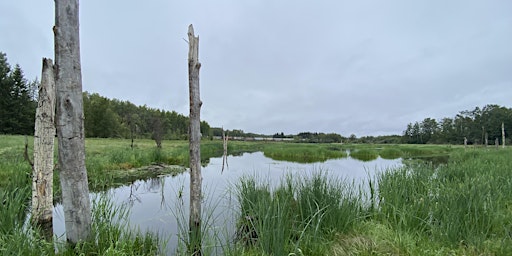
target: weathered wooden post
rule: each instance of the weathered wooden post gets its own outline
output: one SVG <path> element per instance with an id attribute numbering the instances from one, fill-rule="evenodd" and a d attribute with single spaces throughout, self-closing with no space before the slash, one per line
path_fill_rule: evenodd
<path id="1" fill-rule="evenodd" d="M 69 243 L 74 244 L 89 237 L 91 228 L 91 210 L 89 196 L 88 180 L 85 161 L 84 125 L 82 85 L 79 32 L 79 0 L 55 0 L 55 24 L 54 28 L 55 40 L 55 71 L 56 93 L 56 121 L 58 141 L 58 150 L 60 175 L 60 181 L 62 192 L 62 201 L 64 212 L 66 236 Z"/>
<path id="2" fill-rule="evenodd" d="M 55 117 L 55 85 L 53 61 L 50 59 L 43 58 L 42 65 L 42 76 L 38 96 L 38 105 L 36 110 L 34 140 L 34 159 L 32 189 L 32 222 L 43 230 L 47 238 L 53 237 L 52 221 L 53 199 L 53 175 L 54 161 Z"/>
<path id="3" fill-rule="evenodd" d="M 200 110 L 202 103 L 200 99 L 199 72 L 201 65 L 198 59 L 198 51 L 199 37 L 194 36 L 194 30 L 192 24 L 188 26 L 189 50 L 188 61 L 189 83 L 190 113 L 189 115 L 190 123 L 189 128 L 190 180 L 190 205 L 189 228 L 189 254 L 198 256 L 202 254 L 201 216 L 202 179 L 201 174 L 200 142 L 201 138 L 200 127 Z"/>
<path id="4" fill-rule="evenodd" d="M 502 148 L 505 148 L 505 138 L 506 140 L 505 135 L 504 122 L 502 122 Z"/>
<path id="5" fill-rule="evenodd" d="M 468 147 L 467 146 L 467 139 L 468 138 L 464 137 L 464 148 Z"/>
<path id="6" fill-rule="evenodd" d="M 228 167 L 227 158 L 227 152 L 228 136 L 226 132 L 225 132 L 222 127 L 222 131 L 223 149 L 223 161 L 221 173 L 223 172 L 225 166 Z"/>

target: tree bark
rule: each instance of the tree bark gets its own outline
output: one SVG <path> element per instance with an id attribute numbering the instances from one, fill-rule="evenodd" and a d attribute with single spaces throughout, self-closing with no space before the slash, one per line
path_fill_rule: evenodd
<path id="1" fill-rule="evenodd" d="M 58 150 L 61 188 L 62 192 L 62 201 L 64 212 L 66 236 L 69 243 L 74 244 L 89 237 L 91 226 L 91 212 L 87 173 L 85 165 L 84 123 L 80 51 L 79 28 L 79 0 L 55 0 L 55 24 L 54 28 L 55 40 L 55 63 L 56 85 L 56 121 L 58 140 Z"/>
<path id="2" fill-rule="evenodd" d="M 55 85 L 53 61 L 50 59 L 43 58 L 42 65 L 42 77 L 38 95 L 38 105 L 36 110 L 34 140 L 34 160 L 33 171 L 32 194 L 32 222 L 41 227 L 47 237 L 52 237 L 53 188 L 54 147 L 55 129 Z"/>
<path id="3" fill-rule="evenodd" d="M 200 142 L 201 138 L 200 127 L 200 110 L 202 103 L 200 99 L 199 72 L 201 65 L 198 60 L 198 51 L 199 37 L 195 37 L 193 26 L 189 25 L 188 29 L 189 47 L 188 63 L 189 81 L 190 111 L 189 120 L 190 118 L 189 133 L 190 175 L 190 208 L 189 229 L 190 233 L 189 240 L 189 252 L 193 255 L 202 255 L 201 248 L 202 244 L 201 239 L 201 204 L 202 190 L 201 185 L 202 183 L 200 157 Z"/>

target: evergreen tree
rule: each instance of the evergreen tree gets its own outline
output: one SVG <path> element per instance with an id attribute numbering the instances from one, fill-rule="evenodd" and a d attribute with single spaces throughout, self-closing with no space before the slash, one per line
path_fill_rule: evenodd
<path id="1" fill-rule="evenodd" d="M 11 98 L 10 94 L 11 88 L 11 79 L 10 74 L 11 68 L 7 61 L 7 58 L 5 53 L 0 52 L 0 134 L 11 132 L 7 125 L 7 117 L 9 108 L 11 104 L 10 102 Z"/>
<path id="2" fill-rule="evenodd" d="M 34 129 L 35 111 L 37 106 L 32 94 L 30 86 L 36 86 L 37 82 L 29 83 L 24 77 L 21 67 L 17 64 L 13 71 L 7 61 L 6 55 L 0 52 L 0 133 L 13 134 L 23 134 L 27 135 L 32 134 Z"/>

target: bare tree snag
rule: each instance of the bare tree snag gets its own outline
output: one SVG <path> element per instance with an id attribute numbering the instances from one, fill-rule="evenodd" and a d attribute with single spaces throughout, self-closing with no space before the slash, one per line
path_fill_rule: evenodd
<path id="1" fill-rule="evenodd" d="M 201 65 L 198 60 L 198 53 L 199 37 L 194 36 L 194 30 L 192 24 L 188 26 L 189 49 L 188 61 L 189 83 L 190 109 L 189 120 L 190 118 L 189 133 L 190 175 L 190 193 L 189 244 L 189 251 L 191 255 L 201 255 L 202 238 L 201 233 L 201 207 L 202 187 L 200 148 L 201 133 L 200 132 L 200 110 L 202 103 L 200 99 L 199 72 Z"/>
<path id="2" fill-rule="evenodd" d="M 506 140 L 505 135 L 504 122 L 502 122 L 502 128 L 501 126 L 502 130 L 502 148 L 505 148 L 505 138 Z"/>
<path id="3" fill-rule="evenodd" d="M 38 98 L 38 105 L 36 110 L 34 140 L 34 159 L 32 189 L 32 222 L 38 226 L 40 226 L 45 233 L 47 237 L 52 237 L 53 188 L 54 149 L 55 129 L 55 86 L 53 61 L 51 59 L 43 58 L 42 65 L 42 77 L 39 89 Z"/>
<path id="4" fill-rule="evenodd" d="M 228 137 L 224 130 L 222 128 L 222 132 L 223 148 L 223 161 L 221 173 L 223 172 L 225 166 L 228 167 L 227 156 L 227 151 Z"/>
<path id="5" fill-rule="evenodd" d="M 81 66 L 80 55 L 79 24 L 79 0 L 55 0 L 55 24 L 54 28 L 55 40 L 56 115 L 56 121 L 58 140 L 58 149 L 60 181 L 62 192 L 62 202 L 64 210 L 65 226 L 67 241 L 74 244 L 89 237 L 91 228 L 91 209 L 89 195 L 88 181 L 85 160 L 84 125 Z"/>

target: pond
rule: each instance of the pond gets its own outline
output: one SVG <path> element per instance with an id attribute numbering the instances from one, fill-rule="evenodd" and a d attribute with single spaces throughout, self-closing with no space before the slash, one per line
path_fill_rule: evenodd
<path id="1" fill-rule="evenodd" d="M 334 177 L 347 180 L 356 184 L 363 184 L 377 173 L 402 166 L 402 159 L 389 160 L 380 158 L 370 161 L 361 161 L 349 157 L 308 164 L 274 160 L 265 156 L 261 151 L 253 153 L 244 153 L 238 156 L 227 156 L 227 165 L 222 171 L 223 157 L 211 158 L 207 166 L 202 167 L 204 201 L 202 210 L 204 215 L 203 222 L 209 227 L 209 231 L 219 232 L 225 237 L 233 237 L 235 231 L 236 197 L 234 191 L 241 177 L 256 177 L 257 180 L 272 186 L 277 185 L 288 175 L 295 176 L 307 176 L 319 171 Z M 159 234 L 162 239 L 169 239 L 166 250 L 170 253 L 174 251 L 179 241 L 180 224 L 186 226 L 188 222 L 189 184 L 189 173 L 185 172 L 176 176 L 167 176 L 143 181 L 139 180 L 130 185 L 114 188 L 106 192 L 116 204 L 128 204 L 130 211 L 129 219 L 131 227 L 138 227 L 142 231 L 148 230 Z M 55 236 L 63 237 L 65 232 L 62 205 L 56 205 L 54 209 L 53 227 Z M 94 198 L 95 194 L 90 195 Z"/>

